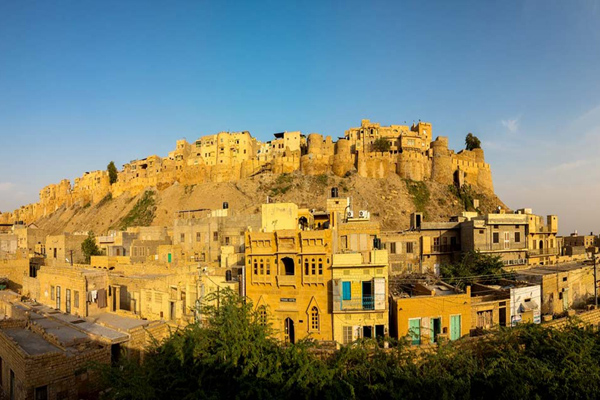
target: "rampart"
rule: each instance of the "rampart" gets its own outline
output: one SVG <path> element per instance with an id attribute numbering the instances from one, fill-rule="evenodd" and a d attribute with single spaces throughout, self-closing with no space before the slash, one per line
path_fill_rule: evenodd
<path id="1" fill-rule="evenodd" d="M 287 132 L 276 134 L 276 140 L 263 143 L 251 137 L 249 132 L 226 132 L 205 136 L 192 143 L 182 140 L 177 141 L 175 149 L 165 158 L 154 155 L 125 164 L 118 174 L 117 181 L 111 185 L 107 171 L 87 172 L 72 183 L 67 179 L 45 187 L 40 191 L 39 202 L 26 205 L 12 212 L 0 213 L 0 223 L 8 223 L 16 221 L 32 222 L 50 214 L 63 207 L 98 203 L 109 194 L 114 198 L 127 193 L 132 196 L 152 187 L 162 190 L 177 182 L 186 185 L 200 184 L 206 182 L 225 182 L 238 180 L 264 172 L 277 174 L 299 172 L 306 175 L 334 174 L 341 177 L 355 171 L 361 177 L 383 179 L 390 174 L 394 173 L 405 179 L 417 181 L 432 180 L 442 184 L 467 183 L 487 192 L 493 192 L 491 169 L 485 162 L 483 149 L 463 150 L 456 153 L 448 148 L 448 137 L 439 136 L 433 142 L 431 123 L 419 122 L 411 127 L 399 125 L 384 127 L 363 119 L 361 127 L 349 129 L 342 138 L 334 142 L 330 136 L 312 133 L 306 137 L 298 132 Z M 376 147 L 382 141 L 390 143 L 387 150 Z"/>

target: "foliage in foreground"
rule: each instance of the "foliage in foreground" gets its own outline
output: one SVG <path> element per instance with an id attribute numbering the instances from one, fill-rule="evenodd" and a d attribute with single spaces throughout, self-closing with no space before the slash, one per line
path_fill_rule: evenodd
<path id="1" fill-rule="evenodd" d="M 530 325 L 500 331 L 479 339 L 443 344 L 430 351 L 416 352 L 403 342 L 391 344 L 390 349 L 384 349 L 375 341 L 360 341 L 324 357 L 316 355 L 317 343 L 305 341 L 285 347 L 269 337 L 273 328 L 261 325 L 260 316 L 251 303 L 245 303 L 231 292 L 221 294 L 220 308 L 205 307 L 203 311 L 208 315 L 207 324 L 192 324 L 154 347 L 142 366 L 127 362 L 104 370 L 105 382 L 112 387 L 107 396 L 113 399 L 217 399 L 225 398 L 248 399 L 368 398 L 377 399 L 478 399 L 501 398 L 578 399 L 595 398 L 600 388 L 600 342 L 598 334 L 591 329 L 570 325 L 561 331 Z"/>

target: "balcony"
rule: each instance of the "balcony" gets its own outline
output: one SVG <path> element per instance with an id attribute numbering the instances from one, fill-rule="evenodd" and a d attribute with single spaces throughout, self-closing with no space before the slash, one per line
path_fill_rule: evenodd
<path id="1" fill-rule="evenodd" d="M 277 282 L 278 286 L 296 286 L 296 276 L 294 275 L 277 275 Z"/>
<path id="2" fill-rule="evenodd" d="M 361 298 L 346 300 L 340 300 L 339 307 L 335 307 L 335 311 L 369 311 L 375 309 L 375 302 L 373 296 L 364 296 Z"/>
<path id="3" fill-rule="evenodd" d="M 550 255 L 554 255 L 558 254 L 558 249 L 556 248 L 545 248 L 543 249 L 534 249 L 528 250 L 528 255 L 531 256 L 539 256 Z"/>
<path id="4" fill-rule="evenodd" d="M 461 249 L 459 244 L 444 244 L 440 245 L 432 245 L 431 252 L 434 253 L 448 253 L 458 251 Z"/>

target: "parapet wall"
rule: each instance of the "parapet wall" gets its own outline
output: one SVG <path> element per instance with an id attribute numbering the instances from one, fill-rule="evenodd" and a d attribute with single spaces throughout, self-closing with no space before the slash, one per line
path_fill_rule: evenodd
<path id="1" fill-rule="evenodd" d="M 315 133 L 309 134 L 307 140 L 302 142 L 301 149 L 280 148 L 270 153 L 261 153 L 262 149 L 269 149 L 270 142 L 262 143 L 244 133 L 222 133 L 202 138 L 191 144 L 183 140 L 177 141 L 176 149 L 164 158 L 154 155 L 141 160 L 135 160 L 123 166 L 115 183 L 110 184 L 107 171 L 87 172 L 72 184 L 67 178 L 56 184 L 49 185 L 40 190 L 39 202 L 24 206 L 10 213 L 0 213 L 0 223 L 19 221 L 29 223 L 48 215 L 63 207 L 98 203 L 109 194 L 114 198 L 126 193 L 133 196 L 153 187 L 162 190 L 177 182 L 185 185 L 200 184 L 206 182 L 227 182 L 246 178 L 262 172 L 269 172 L 277 174 L 299 172 L 306 175 L 334 174 L 341 177 L 355 170 L 360 177 L 383 179 L 393 172 L 403 178 L 418 181 L 430 179 L 443 184 L 452 184 L 460 175 L 460 180 L 486 191 L 494 192 L 490 166 L 485 163 L 483 149 L 455 153 L 448 148 L 448 138 L 440 136 L 422 149 L 413 145 L 406 148 L 392 147 L 389 152 L 358 151 L 348 135 L 334 142 L 331 137 Z M 431 126 L 427 124 L 427 137 L 431 137 Z"/>

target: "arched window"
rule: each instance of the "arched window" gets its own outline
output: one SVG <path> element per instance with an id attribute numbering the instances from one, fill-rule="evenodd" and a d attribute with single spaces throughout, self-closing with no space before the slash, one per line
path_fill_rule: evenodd
<path id="1" fill-rule="evenodd" d="M 305 258 L 305 264 L 304 262 L 305 268 L 305 275 L 309 275 L 309 262 L 308 258 Z"/>
<path id="2" fill-rule="evenodd" d="M 266 275 L 270 275 L 270 260 L 268 257 L 266 260 Z"/>
<path id="3" fill-rule="evenodd" d="M 318 267 L 318 273 L 319 275 L 323 275 L 323 262 L 322 258 L 319 258 Z"/>
<path id="4" fill-rule="evenodd" d="M 264 326 L 267 324 L 267 312 L 265 308 L 263 306 L 259 311 L 259 323 Z"/>
<path id="5" fill-rule="evenodd" d="M 316 306 L 313 306 L 311 310 L 310 317 L 311 330 L 316 331 L 320 330 L 319 329 L 319 312 Z"/>
<path id="6" fill-rule="evenodd" d="M 316 275 L 316 263 L 314 258 L 312 258 L 312 263 L 311 267 L 312 267 L 311 269 L 312 275 Z"/>
<path id="7" fill-rule="evenodd" d="M 256 258 L 254 258 L 254 275 L 257 275 L 258 273 L 258 262 Z"/>

